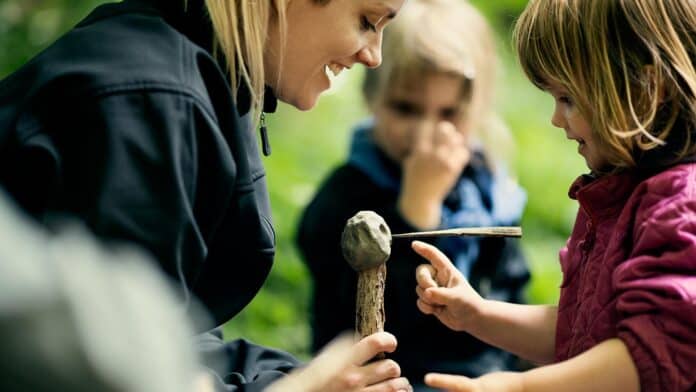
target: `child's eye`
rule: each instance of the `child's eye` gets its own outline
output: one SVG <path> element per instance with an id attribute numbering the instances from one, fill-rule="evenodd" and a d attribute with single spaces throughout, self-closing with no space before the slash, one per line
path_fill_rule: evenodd
<path id="1" fill-rule="evenodd" d="M 573 99 L 568 96 L 560 96 L 558 99 L 561 103 L 567 106 L 573 106 Z"/>
<path id="2" fill-rule="evenodd" d="M 376 26 L 370 22 L 368 18 L 365 16 L 361 16 L 361 28 L 365 31 L 371 31 L 376 32 L 377 30 Z"/>
<path id="3" fill-rule="evenodd" d="M 441 110 L 441 117 L 445 120 L 451 120 L 456 116 L 458 112 L 457 108 L 446 108 Z"/>
<path id="4" fill-rule="evenodd" d="M 416 106 L 408 102 L 402 101 L 395 101 L 390 104 L 391 109 L 400 115 L 405 116 L 411 116 L 417 114 L 417 110 Z"/>

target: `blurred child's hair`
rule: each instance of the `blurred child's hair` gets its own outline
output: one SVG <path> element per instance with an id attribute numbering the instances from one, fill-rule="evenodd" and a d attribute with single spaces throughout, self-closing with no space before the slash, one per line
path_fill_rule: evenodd
<path id="1" fill-rule="evenodd" d="M 631 167 L 671 165 L 693 155 L 696 150 L 696 77 L 694 65 L 696 61 L 696 2 L 690 0 L 531 0 L 517 22 L 514 33 L 514 40 L 521 65 L 532 82 L 542 89 L 548 88 L 549 83 L 560 84 L 572 96 L 580 111 L 588 121 L 604 155 L 614 170 Z"/>
<path id="2" fill-rule="evenodd" d="M 462 81 L 462 97 L 461 104 L 473 136 L 482 143 L 484 148 L 496 161 L 511 152 L 512 141 L 508 130 L 501 118 L 495 111 L 493 105 L 496 71 L 498 64 L 493 34 L 485 18 L 466 0 L 409 0 L 384 34 L 383 51 L 383 64 L 378 68 L 368 70 L 363 83 L 363 95 L 370 106 L 387 97 L 389 91 L 397 86 L 410 87 L 422 82 L 425 76 L 442 73 L 460 77 Z"/>

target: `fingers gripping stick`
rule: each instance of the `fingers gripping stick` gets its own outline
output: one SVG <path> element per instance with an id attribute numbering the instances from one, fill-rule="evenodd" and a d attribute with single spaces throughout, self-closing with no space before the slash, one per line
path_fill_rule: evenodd
<path id="1" fill-rule="evenodd" d="M 386 276 L 386 262 L 390 255 L 391 247 L 391 232 L 383 218 L 371 211 L 361 211 L 347 221 L 342 236 L 341 244 L 344 257 L 354 270 L 358 271 L 358 277 L 356 305 L 356 335 L 361 338 L 383 330 L 385 318 L 384 311 L 384 291 Z"/>

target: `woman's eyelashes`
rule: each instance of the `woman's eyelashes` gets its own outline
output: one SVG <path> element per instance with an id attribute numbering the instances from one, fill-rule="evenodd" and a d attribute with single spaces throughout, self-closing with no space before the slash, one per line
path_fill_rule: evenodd
<path id="1" fill-rule="evenodd" d="M 370 21 L 365 15 L 361 16 L 361 29 L 364 31 L 369 31 L 376 32 L 377 30 L 377 26 L 370 22 Z"/>

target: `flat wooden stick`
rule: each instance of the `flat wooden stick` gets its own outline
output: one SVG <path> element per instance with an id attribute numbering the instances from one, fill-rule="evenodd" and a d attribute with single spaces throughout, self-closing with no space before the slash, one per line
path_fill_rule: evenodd
<path id="1" fill-rule="evenodd" d="M 392 239 L 406 238 L 429 237 L 460 236 L 473 236 L 496 237 L 522 237 L 522 231 L 521 227 L 515 226 L 503 227 L 473 227 L 431 231 L 415 232 L 396 234 L 392 234 Z"/>

